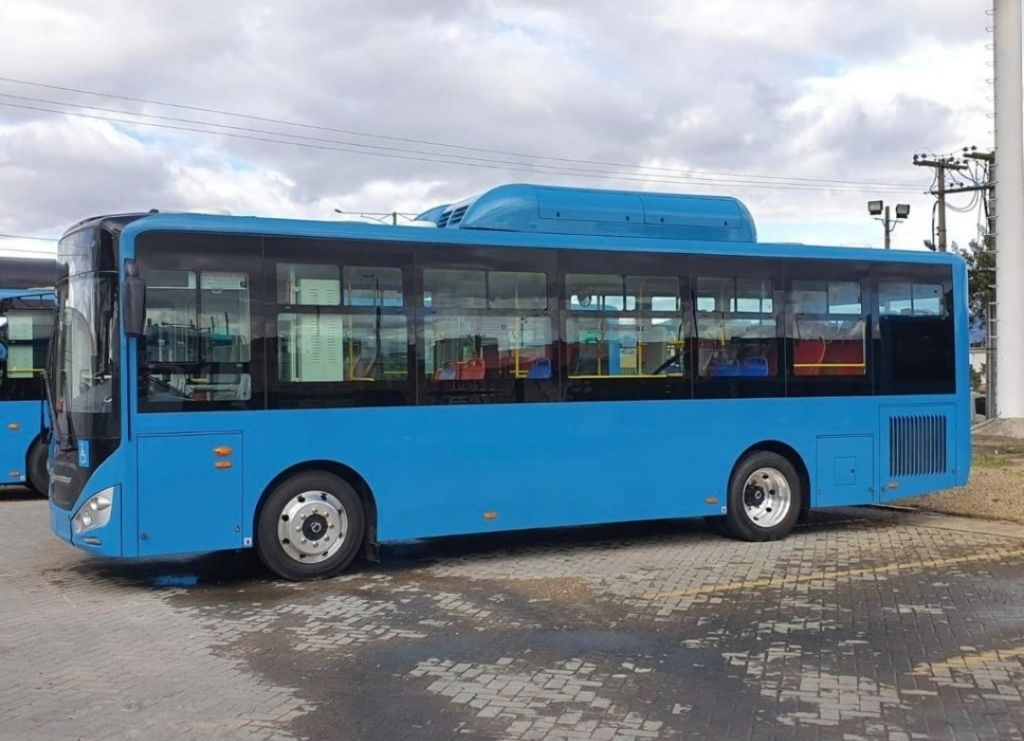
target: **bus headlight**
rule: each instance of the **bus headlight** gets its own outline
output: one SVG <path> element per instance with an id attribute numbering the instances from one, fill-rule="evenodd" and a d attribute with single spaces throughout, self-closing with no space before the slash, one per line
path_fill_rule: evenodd
<path id="1" fill-rule="evenodd" d="M 104 526 L 109 523 L 112 510 L 112 504 L 115 491 L 112 486 L 94 495 L 85 502 L 72 519 L 72 530 L 77 535 Z"/>

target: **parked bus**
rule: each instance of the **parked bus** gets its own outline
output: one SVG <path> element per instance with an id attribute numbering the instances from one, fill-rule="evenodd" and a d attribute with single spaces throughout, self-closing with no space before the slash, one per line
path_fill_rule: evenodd
<path id="1" fill-rule="evenodd" d="M 749 211 L 736 199 L 509 185 L 420 215 L 424 228 L 187 214 L 147 214 L 93 218 L 72 227 L 60 242 L 59 319 L 51 373 L 57 443 L 52 464 L 51 523 L 56 535 L 87 551 L 121 558 L 255 547 L 268 568 L 288 579 L 322 577 L 340 572 L 360 551 L 373 558 L 380 542 L 495 531 L 704 516 L 733 537 L 760 542 L 787 535 L 802 509 L 882 502 L 966 483 L 971 459 L 965 263 L 952 254 L 758 243 Z"/>
<path id="2" fill-rule="evenodd" d="M 48 487 L 47 461 L 48 413 L 45 408 L 42 375 L 53 324 L 54 302 L 52 288 L 56 275 L 56 264 L 53 258 L 22 258 L 0 257 L 0 485 L 28 485 L 41 495 L 46 495 Z"/>

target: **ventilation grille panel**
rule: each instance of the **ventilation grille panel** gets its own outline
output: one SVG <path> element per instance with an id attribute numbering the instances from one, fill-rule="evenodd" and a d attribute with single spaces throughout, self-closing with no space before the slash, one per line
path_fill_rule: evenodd
<path id="1" fill-rule="evenodd" d="M 902 477 L 939 474 L 947 472 L 947 416 L 939 414 L 933 415 L 894 415 L 889 418 L 889 472 L 892 477 Z"/>
<path id="2" fill-rule="evenodd" d="M 438 217 L 437 224 L 437 228 L 445 228 L 447 225 L 452 212 L 450 210 L 446 210 Z"/>
<path id="3" fill-rule="evenodd" d="M 461 222 L 467 210 L 468 206 L 462 206 L 452 211 L 448 224 L 450 226 L 455 226 Z"/>

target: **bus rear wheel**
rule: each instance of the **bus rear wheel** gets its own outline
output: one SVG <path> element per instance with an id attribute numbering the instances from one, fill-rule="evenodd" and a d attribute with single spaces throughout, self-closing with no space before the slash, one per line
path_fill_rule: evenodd
<path id="1" fill-rule="evenodd" d="M 42 497 L 48 497 L 49 482 L 48 463 L 48 444 L 40 438 L 32 444 L 27 457 L 27 477 L 29 485 Z"/>
<path id="2" fill-rule="evenodd" d="M 730 481 L 728 497 L 728 512 L 725 524 L 729 533 L 739 539 L 750 541 L 768 541 L 783 538 L 790 532 L 799 517 L 803 495 L 800 478 L 796 469 L 788 459 L 776 453 L 768 451 L 756 451 L 745 457 L 736 468 Z"/>
<path id="3" fill-rule="evenodd" d="M 293 581 L 325 578 L 336 575 L 350 565 L 362 544 L 365 528 L 365 514 L 361 498 L 346 481 L 328 472 L 311 471 L 294 476 L 281 483 L 270 493 L 262 506 L 257 524 L 256 548 L 261 561 L 278 576 Z"/>

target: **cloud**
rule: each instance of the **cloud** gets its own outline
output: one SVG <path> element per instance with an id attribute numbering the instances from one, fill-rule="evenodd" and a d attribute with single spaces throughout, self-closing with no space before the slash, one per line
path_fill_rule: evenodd
<path id="1" fill-rule="evenodd" d="M 320 125 L 349 132 L 314 130 L 1 83 L 2 93 L 263 129 L 277 134 L 234 131 L 239 137 L 276 138 L 283 132 L 331 140 L 311 143 L 350 150 L 362 145 L 399 148 L 387 157 L 91 120 L 0 106 L 0 232 L 53 235 L 76 220 L 95 213 L 136 209 L 226 208 L 236 213 L 335 219 L 334 208 L 350 211 L 414 211 L 512 180 L 737 195 L 749 203 L 766 237 L 844 242 L 880 241 L 880 228 L 866 216 L 863 203 L 878 190 L 755 188 L 723 175 L 706 184 L 666 171 L 628 171 L 364 137 L 355 132 L 573 159 L 731 173 L 850 180 L 928 185 L 929 174 L 910 165 L 910 156 L 923 147 L 990 146 L 984 5 L 980 2 L 784 0 L 679 3 L 666 0 L 631 9 L 610 0 L 571 0 L 555 5 L 537 0 L 452 0 L 432 4 L 310 1 L 282 4 L 93 0 L 69 6 L 56 0 L 8 0 L 0 6 L 0 68 L 10 77 Z M 900 228 L 911 244 L 929 235 L 931 197 L 900 191 L 890 197 L 912 203 L 912 219 Z M 570 170 L 616 171 L 628 178 L 582 177 Z M 951 223 L 965 242 L 974 224 L 969 217 Z M 553 167 L 541 172 L 521 172 L 501 162 L 520 161 L 519 170 L 541 162 Z M 453 159 L 456 154 L 479 159 L 455 164 L 419 160 Z M 0 97 L 0 102 L 52 107 Z"/>

